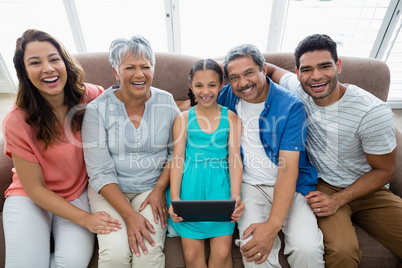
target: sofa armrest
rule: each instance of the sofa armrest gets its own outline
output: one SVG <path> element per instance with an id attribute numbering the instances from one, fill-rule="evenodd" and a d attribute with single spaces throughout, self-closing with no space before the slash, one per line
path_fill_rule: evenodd
<path id="1" fill-rule="evenodd" d="M 13 163 L 11 159 L 4 154 L 4 142 L 5 142 L 3 138 L 1 138 L 0 141 L 0 211 L 4 210 L 3 209 L 3 205 L 5 200 L 4 191 L 8 188 L 12 181 L 12 173 Z"/>
<path id="2" fill-rule="evenodd" d="M 390 190 L 394 193 L 402 198 L 402 165 L 399 163 L 402 163 L 402 132 L 397 128 L 395 128 L 396 132 L 397 150 L 397 159 L 396 172 L 394 180 L 390 183 Z"/>

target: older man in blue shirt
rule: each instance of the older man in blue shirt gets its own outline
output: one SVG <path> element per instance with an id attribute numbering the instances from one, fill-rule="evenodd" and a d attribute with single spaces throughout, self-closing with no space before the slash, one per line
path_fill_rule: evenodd
<path id="1" fill-rule="evenodd" d="M 244 267 L 254 267 L 257 263 L 259 267 L 281 267 L 279 263 L 278 254 L 281 244 L 278 234 L 281 228 L 285 236 L 285 252 L 288 256 L 288 262 L 293 267 L 324 267 L 323 255 L 324 251 L 322 234 L 317 225 L 316 217 L 308 204 L 304 195 L 314 190 L 317 183 L 317 172 L 306 157 L 305 146 L 307 127 L 306 115 L 303 104 L 297 96 L 271 81 L 266 75 L 265 59 L 259 50 L 253 45 L 247 44 L 232 48 L 224 58 L 223 65 L 225 73 L 230 83 L 223 88 L 218 99 L 218 103 L 227 107 L 238 114 L 242 121 L 243 129 L 241 143 L 244 170 L 241 196 L 245 206 L 245 210 L 241 219 L 238 224 L 240 235 L 238 243 L 242 252 Z"/>

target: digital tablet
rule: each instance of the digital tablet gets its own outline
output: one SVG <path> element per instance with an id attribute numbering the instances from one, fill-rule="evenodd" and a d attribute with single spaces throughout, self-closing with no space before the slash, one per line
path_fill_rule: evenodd
<path id="1" fill-rule="evenodd" d="M 231 221 L 231 215 L 235 208 L 235 200 L 182 200 L 180 201 L 172 201 L 174 212 L 178 215 L 183 218 L 183 222 L 209 221 Z"/>

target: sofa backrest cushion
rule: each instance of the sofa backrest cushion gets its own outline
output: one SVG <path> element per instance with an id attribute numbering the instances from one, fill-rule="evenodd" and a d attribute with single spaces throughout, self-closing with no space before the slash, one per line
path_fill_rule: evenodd
<path id="1" fill-rule="evenodd" d="M 387 99 L 390 83 L 390 72 L 388 66 L 383 62 L 376 59 L 352 57 L 341 57 L 342 63 L 342 71 L 338 79 L 343 83 L 347 83 L 354 84 L 370 92 L 384 101 Z M 171 92 L 176 100 L 184 100 L 188 99 L 187 93 L 188 89 L 187 79 L 190 69 L 195 62 L 201 58 L 187 55 L 170 53 L 155 52 L 156 62 L 153 86 Z M 98 52 L 94 53 L 78 53 L 73 55 L 83 66 L 86 76 L 86 82 L 101 85 L 106 89 L 112 85 L 117 83 L 108 59 L 108 52 Z M 263 53 L 267 61 L 290 71 L 295 72 L 295 61 L 292 53 Z"/>

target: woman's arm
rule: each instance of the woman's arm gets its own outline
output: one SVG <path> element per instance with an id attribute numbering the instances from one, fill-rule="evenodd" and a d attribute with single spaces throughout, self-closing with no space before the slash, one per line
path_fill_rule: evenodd
<path id="1" fill-rule="evenodd" d="M 231 190 L 231 199 L 236 199 L 236 204 L 234 212 L 232 214 L 232 222 L 240 220 L 240 219 L 245 207 L 240 197 L 243 171 L 243 167 L 242 163 L 240 150 L 240 146 L 242 127 L 241 121 L 239 117 L 232 111 L 228 110 L 229 126 L 230 126 L 228 142 L 229 161 L 229 170 Z"/>
<path id="2" fill-rule="evenodd" d="M 170 182 L 171 200 L 180 200 L 180 192 L 183 173 L 184 168 L 185 154 L 185 150 L 187 135 L 187 124 L 188 112 L 184 112 L 179 114 L 176 118 L 173 125 L 173 140 L 174 144 L 173 151 L 173 157 L 171 162 L 170 173 Z M 169 209 L 169 213 L 173 221 L 178 222 L 182 220 L 182 218 L 177 216 L 178 215 L 174 213 L 172 204 Z"/>
<path id="3" fill-rule="evenodd" d="M 13 162 L 19 179 L 24 189 L 32 200 L 34 202 L 39 206 L 48 211 L 56 215 L 76 223 L 86 228 L 92 232 L 102 234 L 107 234 L 112 231 L 116 231 L 121 228 L 121 222 L 112 218 L 105 212 L 100 212 L 93 214 L 91 214 L 73 205 L 63 198 L 47 188 L 45 182 L 41 166 L 37 163 L 27 161 L 12 153 Z"/>
<path id="4" fill-rule="evenodd" d="M 140 206 L 139 211 L 140 212 L 149 204 L 152 208 L 155 223 L 158 224 L 158 215 L 161 219 L 161 225 L 163 228 L 167 227 L 167 217 L 168 211 L 166 203 L 165 192 L 166 189 L 169 184 L 170 176 L 170 169 L 171 161 L 165 163 L 164 168 L 160 177 L 157 183 L 152 191 Z"/>

